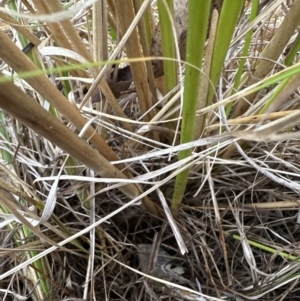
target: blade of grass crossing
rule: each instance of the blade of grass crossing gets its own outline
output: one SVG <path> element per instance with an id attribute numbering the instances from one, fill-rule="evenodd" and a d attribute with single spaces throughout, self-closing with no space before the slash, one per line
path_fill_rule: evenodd
<path id="1" fill-rule="evenodd" d="M 203 56 L 210 11 L 211 1 L 203 0 L 189 0 L 188 12 L 189 16 L 188 20 L 186 60 L 190 65 L 186 65 L 186 71 L 184 88 L 182 113 L 181 136 L 180 144 L 189 142 L 193 140 L 194 134 L 196 115 L 196 111 L 199 87 L 200 87 L 200 72 L 195 68 L 201 68 Z M 186 186 L 189 173 L 189 169 L 188 169 L 177 175 L 175 185 L 172 203 L 172 209 L 178 210 L 182 200 Z M 191 149 L 190 149 L 179 152 L 179 160 L 183 159 L 191 155 Z"/>
<path id="2" fill-rule="evenodd" d="M 210 79 L 212 84 L 210 87 L 208 97 L 208 105 L 210 105 L 214 97 L 214 91 L 220 77 L 225 59 L 227 54 L 234 31 L 241 11 L 245 1 L 237 0 L 224 0 L 219 20 L 213 54 L 212 60 L 211 67 Z"/>

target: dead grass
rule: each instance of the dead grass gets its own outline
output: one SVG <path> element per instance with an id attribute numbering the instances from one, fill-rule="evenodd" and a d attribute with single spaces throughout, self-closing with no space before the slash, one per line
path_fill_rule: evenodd
<path id="1" fill-rule="evenodd" d="M 132 132 L 122 126 L 123 119 L 115 116 L 112 108 L 102 103 L 88 104 L 82 108 L 81 113 L 105 139 L 110 147 L 120 159 L 132 183 L 139 185 L 141 191 L 149 192 L 149 200 L 167 213 L 168 219 L 156 215 L 142 208 L 138 202 L 133 202 L 115 187 L 123 182 L 99 176 L 75 158 L 69 157 L 57 146 L 8 115 L 3 115 L 0 147 L 2 151 L 0 192 L 1 196 L 0 266 L 1 300 L 100 300 L 280 300 L 289 299 L 297 300 L 299 275 L 299 188 L 300 154 L 297 140 L 245 142 L 240 149 L 234 137 L 212 140 L 212 136 L 220 133 L 222 115 L 218 109 L 210 110 L 204 140 L 191 142 L 195 151 L 187 164 L 191 164 L 191 171 L 183 204 L 179 212 L 173 216 L 166 208 L 172 198 L 175 174 L 180 166 L 177 161 L 179 147 L 172 148 L 167 142 L 167 136 L 171 131 L 163 121 L 164 115 L 155 123 L 149 124 L 140 120 L 142 114 L 135 93 L 129 93 L 117 100 L 125 115 L 132 120 Z M 157 285 L 141 274 L 138 244 L 153 244 L 151 256 L 155 267 L 156 253 L 162 247 L 174 260 L 174 265 L 184 267 L 185 273 L 172 279 L 168 283 Z M 298 89 L 265 120 L 256 121 L 267 116 L 256 116 L 264 104 L 262 100 L 273 88 L 261 91 L 246 114 L 228 122 L 229 130 L 248 129 L 258 122 L 268 122 L 289 114 L 291 110 L 298 110 L 299 93 Z M 256 27 L 247 66 L 253 66 L 261 51 L 274 35 L 286 10 L 271 11 Z M 243 38 L 233 48 L 225 64 L 222 80 L 216 92 L 221 101 L 230 95 Z M 284 54 L 273 69 L 274 74 L 284 68 Z M 247 9 L 238 27 L 242 30 L 246 26 L 247 14 Z M 160 141 L 154 140 L 155 136 L 144 134 L 153 131 L 160 132 Z M 26 86 L 24 90 L 38 100 L 40 96 Z M 42 251 L 46 251 L 38 266 L 34 262 Z M 67 125 L 65 118 L 56 110 L 57 117 Z M 43 222 L 29 229 L 32 220 Z M 290 132 L 297 133 L 299 128 L 295 125 Z M 10 155 L 10 160 L 2 156 L 5 152 Z M 22 266 L 28 259 L 33 261 Z M 185 247 L 187 254 L 181 254 Z"/>

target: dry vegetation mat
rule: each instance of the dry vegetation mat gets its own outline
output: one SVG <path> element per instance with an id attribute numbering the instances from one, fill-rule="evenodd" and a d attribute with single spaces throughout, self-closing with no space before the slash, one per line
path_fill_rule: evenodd
<path id="1" fill-rule="evenodd" d="M 299 241 L 300 207 L 299 88 L 300 84 L 299 43 L 300 0 L 218 0 L 92 0 L 88 1 L 36 0 L 0 1 L 0 293 L 0 301 L 81 300 L 299 300 L 300 263 Z"/>

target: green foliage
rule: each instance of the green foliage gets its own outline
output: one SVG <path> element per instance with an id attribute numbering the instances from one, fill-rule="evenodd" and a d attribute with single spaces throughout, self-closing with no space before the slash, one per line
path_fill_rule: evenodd
<path id="1" fill-rule="evenodd" d="M 188 10 L 189 14 L 187 36 L 186 62 L 189 63 L 186 67 L 182 111 L 182 117 L 180 143 L 183 144 L 192 141 L 194 137 L 195 122 L 199 85 L 200 87 L 200 73 L 199 69 L 201 68 L 203 56 L 210 11 L 210 5 L 209 1 L 203 0 L 190 0 Z M 174 210 L 178 210 L 182 200 L 186 186 L 189 172 L 188 168 L 178 175 L 176 179 L 172 203 L 172 207 Z M 192 149 L 188 149 L 179 153 L 179 160 L 184 159 L 191 155 Z M 198 9 L 199 5 L 200 5 L 202 9 Z"/>

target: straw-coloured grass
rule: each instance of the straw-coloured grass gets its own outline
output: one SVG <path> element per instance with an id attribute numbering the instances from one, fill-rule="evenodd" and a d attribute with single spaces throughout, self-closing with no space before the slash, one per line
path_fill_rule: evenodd
<path id="1" fill-rule="evenodd" d="M 107 0 L 73 6 L 72 2 L 32 0 L 3 4 L 0 14 L 0 56 L 2 60 L 0 82 L 0 148 L 1 152 L 0 179 L 0 300 L 244 300 L 281 300 L 298 297 L 299 265 L 299 166 L 298 129 L 299 111 L 298 18 L 300 11 L 300 0 L 252 1 L 229 0 L 204 2 L 208 0 L 172 1 Z M 202 12 L 194 9 L 203 4 Z M 168 19 L 174 12 L 175 18 Z"/>

